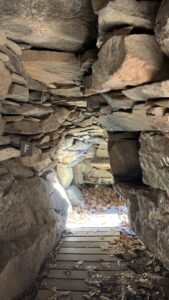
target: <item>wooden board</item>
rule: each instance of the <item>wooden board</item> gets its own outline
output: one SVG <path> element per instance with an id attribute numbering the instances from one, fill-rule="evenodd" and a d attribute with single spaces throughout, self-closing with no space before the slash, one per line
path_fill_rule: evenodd
<path id="1" fill-rule="evenodd" d="M 117 243 L 116 242 L 114 239 L 113 241 L 109 242 L 96 241 L 92 242 L 93 241 L 88 242 L 84 242 L 80 241 L 79 243 L 79 241 L 75 242 L 71 241 L 67 241 L 63 242 L 63 240 L 60 244 L 60 247 L 65 248 L 89 248 L 87 249 L 92 248 L 97 248 L 101 249 L 101 247 L 107 247 L 109 244 L 110 246 Z"/>
<path id="2" fill-rule="evenodd" d="M 74 228 L 66 228 L 66 231 L 77 232 L 87 232 L 85 231 L 90 232 L 88 231 L 97 232 L 110 232 L 110 231 L 115 233 L 116 236 L 116 234 L 119 235 L 119 229 L 117 227 L 111 228 L 113 227 L 76 227 Z"/>
<path id="3" fill-rule="evenodd" d="M 114 236 L 110 237 L 112 236 L 68 236 L 64 238 L 62 238 L 62 239 L 63 242 L 68 241 L 77 242 L 78 240 L 78 242 L 82 241 L 85 242 L 83 241 L 92 242 L 107 241 L 114 241 L 115 239 L 115 237 Z"/>
<path id="4" fill-rule="evenodd" d="M 85 262 L 81 265 L 79 266 L 78 270 L 86 270 L 86 268 L 90 266 L 94 266 L 97 267 L 97 270 L 109 270 L 118 271 L 123 269 L 124 271 L 124 267 L 122 268 L 117 261 L 112 262 L 108 263 L 109 262 L 104 263 L 104 261 L 102 266 L 102 262 L 98 262 L 94 261 L 96 262 Z M 51 266 L 50 265 L 50 270 L 55 269 L 59 270 L 68 269 L 66 270 L 72 269 L 76 269 L 77 260 L 75 261 L 57 261 L 53 267 Z"/>
<path id="5" fill-rule="evenodd" d="M 84 300 L 84 297 L 83 296 L 87 293 L 85 292 L 71 292 L 70 296 L 66 297 L 62 298 L 64 297 L 60 298 L 63 300 Z M 37 295 L 35 299 L 36 300 L 47 300 L 50 295 L 51 297 L 51 291 L 45 290 L 40 290 Z"/>
<path id="6" fill-rule="evenodd" d="M 90 255 L 82 254 L 66 254 L 68 255 L 61 254 L 57 254 L 55 261 L 57 262 L 58 261 L 80 261 L 97 262 L 108 262 L 117 261 L 117 258 L 115 256 L 111 256 L 103 254 L 99 255 L 99 254 Z"/>
<path id="7" fill-rule="evenodd" d="M 41 289 L 50 289 L 54 287 L 57 287 L 58 290 L 69 291 L 88 291 L 89 289 L 89 287 L 84 280 L 80 280 L 74 279 L 76 280 L 58 279 L 47 279 L 49 278 L 42 280 L 41 287 Z"/>
<path id="8" fill-rule="evenodd" d="M 116 239 L 119 235 L 119 233 L 115 234 L 117 233 L 109 231 L 104 232 L 100 232 L 84 231 L 73 231 L 75 232 L 70 232 L 67 234 L 63 234 L 63 236 L 65 235 L 69 237 L 70 236 L 78 237 L 83 236 L 107 236 L 116 237 Z"/>
<path id="9" fill-rule="evenodd" d="M 69 280 L 74 279 L 81 279 L 88 278 L 89 274 L 88 271 L 82 270 L 69 270 L 71 271 L 63 270 L 50 270 L 47 276 L 47 278 L 53 279 L 51 278 L 60 279 L 65 279 Z M 108 276 L 117 275 L 122 272 L 117 271 L 116 273 L 112 270 L 106 271 L 108 270 L 103 270 L 101 271 L 96 271 L 97 274 L 100 274 L 104 276 Z"/>
<path id="10" fill-rule="evenodd" d="M 102 255 L 109 254 L 110 250 L 109 250 L 106 248 L 96 247 L 98 248 L 84 248 L 80 247 L 82 248 L 60 248 L 58 252 L 58 253 L 63 254 L 83 254 L 88 255 L 93 254 L 93 255 L 97 254 Z"/>
<path id="11" fill-rule="evenodd" d="M 68 296 L 59 298 L 62 300 L 82 300 L 86 299 L 84 297 L 85 294 L 86 296 L 87 292 L 82 292 L 74 291 Z M 47 300 L 50 295 L 51 298 L 51 291 L 47 290 L 40 290 L 37 295 L 35 299 L 36 300 Z M 101 294 L 105 297 L 107 297 L 109 300 L 109 294 L 105 293 Z M 96 300 L 96 298 L 91 298 L 94 300 Z"/>
<path id="12" fill-rule="evenodd" d="M 64 237 L 64 235 L 62 238 L 58 248 L 56 250 L 56 254 L 55 261 L 49 265 L 49 270 L 46 278 L 42 281 L 40 289 L 36 298 L 36 300 L 47 300 L 51 294 L 52 288 L 56 287 L 58 291 L 71 291 L 71 294 L 67 298 L 63 297 L 60 299 L 73 300 L 84 300 L 84 295 L 88 293 L 89 287 L 86 281 L 89 277 L 89 273 L 87 268 L 91 269 L 96 266 L 95 274 L 100 274 L 105 277 L 118 276 L 125 271 L 124 266 L 120 266 L 117 258 L 112 253 L 110 257 L 109 251 L 119 239 L 119 232 L 110 228 L 80 228 L 78 229 L 74 229 Z M 110 297 L 108 294 L 104 296 Z"/>

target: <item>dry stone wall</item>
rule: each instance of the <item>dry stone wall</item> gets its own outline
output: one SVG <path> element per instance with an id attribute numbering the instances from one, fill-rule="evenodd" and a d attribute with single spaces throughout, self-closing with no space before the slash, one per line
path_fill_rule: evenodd
<path id="1" fill-rule="evenodd" d="M 130 218 L 132 226 L 145 243 L 165 264 L 169 269 L 168 245 L 168 219 L 163 216 L 168 214 L 168 174 L 169 90 L 168 1 L 152 0 L 148 1 L 124 0 L 109 0 L 68 0 L 47 1 L 33 0 L 0 1 L 0 184 L 0 240 L 2 244 L 0 256 L 0 299 L 11 300 L 22 292 L 33 280 L 47 254 L 58 240 L 63 229 L 70 204 L 64 189 L 71 189 L 70 185 L 74 184 L 78 185 L 86 183 L 99 184 L 109 184 L 115 181 L 116 190 L 128 200 Z M 8 290 L 8 284 L 14 276 L 16 283 Z M 109 139 L 108 150 L 106 145 Z"/>

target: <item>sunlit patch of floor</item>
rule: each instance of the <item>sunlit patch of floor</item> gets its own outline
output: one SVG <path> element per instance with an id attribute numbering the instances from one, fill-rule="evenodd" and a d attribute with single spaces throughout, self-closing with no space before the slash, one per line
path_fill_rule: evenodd
<path id="1" fill-rule="evenodd" d="M 76 208 L 72 210 L 68 219 L 67 225 L 66 227 L 70 229 L 72 228 L 81 227 L 81 228 L 88 227 L 107 227 L 111 228 L 110 227 L 114 228 L 115 227 L 121 230 L 129 229 L 128 220 L 128 215 L 127 208 L 124 204 L 119 206 L 112 206 L 109 208 L 105 208 L 103 207 L 102 211 L 97 212 L 95 209 L 92 209 L 88 210 L 84 207 Z"/>

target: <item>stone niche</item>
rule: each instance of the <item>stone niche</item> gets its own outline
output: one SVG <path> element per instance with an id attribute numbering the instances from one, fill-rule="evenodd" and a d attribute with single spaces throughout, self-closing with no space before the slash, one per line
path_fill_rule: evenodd
<path id="1" fill-rule="evenodd" d="M 112 171 L 115 182 L 123 181 L 126 182 L 136 182 L 141 181 L 142 177 L 142 174 L 139 159 L 139 144 L 138 139 L 139 135 L 138 133 L 126 132 L 122 132 L 120 133 L 109 133 L 109 140 L 108 144 L 110 161 Z"/>

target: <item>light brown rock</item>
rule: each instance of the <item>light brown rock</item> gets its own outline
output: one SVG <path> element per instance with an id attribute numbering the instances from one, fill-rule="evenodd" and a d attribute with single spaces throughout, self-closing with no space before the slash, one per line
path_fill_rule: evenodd
<path id="1" fill-rule="evenodd" d="M 7 98 L 10 99 L 11 99 L 22 102 L 28 102 L 29 100 L 29 91 L 27 87 L 17 84 L 12 84 L 10 87 L 9 92 L 8 90 Z"/>
<path id="2" fill-rule="evenodd" d="M 68 188 L 71 184 L 73 180 L 73 169 L 62 164 L 58 164 L 57 167 L 57 175 L 59 180 L 61 184 L 64 188 Z"/>
<path id="3" fill-rule="evenodd" d="M 7 47 L 15 53 L 16 55 L 21 56 L 22 55 L 22 51 L 20 47 L 15 43 L 12 41 L 8 39 L 7 38 L 6 43 Z"/>
<path id="4" fill-rule="evenodd" d="M 16 149 L 12 147 L 2 147 L 4 148 L 0 148 L 0 161 L 2 161 L 7 160 L 11 158 L 20 156 L 21 155 L 20 150 Z"/>
<path id="5" fill-rule="evenodd" d="M 116 90 L 125 88 L 127 86 L 134 86 L 149 82 L 161 80 L 166 79 L 169 74 L 169 61 L 165 57 L 161 51 L 154 37 L 146 34 L 137 35 L 121 36 L 116 35 L 110 38 L 102 47 L 99 53 L 98 60 L 93 64 L 91 80 L 91 83 L 89 83 L 89 87 L 93 92 L 103 93 L 112 90 Z"/>
<path id="6" fill-rule="evenodd" d="M 60 52 L 40 51 L 32 50 L 28 50 L 23 52 L 22 58 L 23 67 L 25 72 L 27 76 L 34 80 L 36 80 L 50 88 L 54 88 L 60 85 L 75 85 L 76 82 L 80 84 L 81 79 L 80 62 L 73 53 Z"/>
<path id="7" fill-rule="evenodd" d="M 12 73 L 12 81 L 15 83 L 22 85 L 26 85 L 27 83 L 26 79 L 22 76 L 18 74 L 14 73 Z"/>
<path id="8" fill-rule="evenodd" d="M 5 36 L 4 32 L 0 31 L 0 46 L 4 46 L 6 43 L 6 34 Z"/>
<path id="9" fill-rule="evenodd" d="M 6 98 L 9 88 L 11 84 L 12 80 L 11 74 L 9 72 L 6 68 L 3 62 L 1 60 L 0 63 L 0 83 L 1 81 L 0 88 L 0 100 L 2 100 Z"/>

